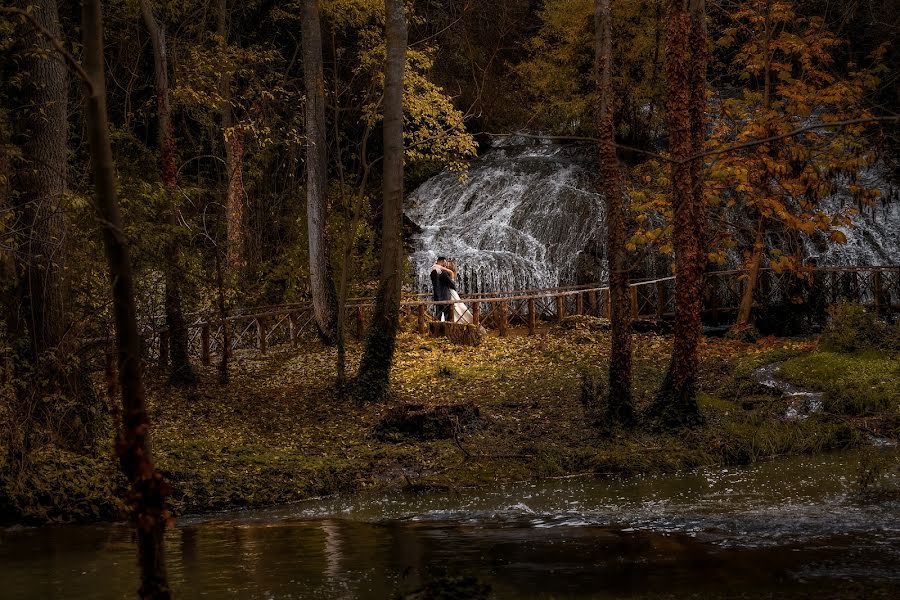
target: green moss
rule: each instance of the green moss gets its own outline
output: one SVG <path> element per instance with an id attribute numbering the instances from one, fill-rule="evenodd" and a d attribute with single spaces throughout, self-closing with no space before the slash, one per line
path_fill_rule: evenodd
<path id="1" fill-rule="evenodd" d="M 710 444 L 721 457 L 722 461 L 729 464 L 746 464 L 773 457 L 790 454 L 807 454 L 857 446 L 862 442 L 862 435 L 845 422 L 832 422 L 818 418 L 812 418 L 801 421 L 783 421 L 767 419 L 757 413 L 744 418 L 732 420 L 721 424 L 718 430 L 712 433 Z"/>
<path id="2" fill-rule="evenodd" d="M 887 412 L 900 413 L 900 355 L 878 350 L 865 350 L 853 353 L 819 352 L 793 358 L 782 363 L 780 373 L 784 378 L 802 387 L 824 392 L 825 412 L 847 415 L 867 416 Z"/>

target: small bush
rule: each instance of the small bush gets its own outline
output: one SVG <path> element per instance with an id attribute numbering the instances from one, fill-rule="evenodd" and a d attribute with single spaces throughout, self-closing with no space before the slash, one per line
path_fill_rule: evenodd
<path id="1" fill-rule="evenodd" d="M 900 324 L 890 325 L 878 320 L 877 316 L 858 304 L 842 302 L 828 308 L 829 321 L 820 339 L 820 344 L 823 349 L 838 352 L 852 352 L 865 349 L 900 350 Z"/>

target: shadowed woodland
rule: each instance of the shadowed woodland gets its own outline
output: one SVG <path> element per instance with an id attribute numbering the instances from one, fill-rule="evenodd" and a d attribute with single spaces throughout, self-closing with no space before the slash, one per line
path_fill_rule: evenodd
<path id="1" fill-rule="evenodd" d="M 165 545 L 180 516 L 280 505 L 333 494 L 381 493 L 399 497 L 579 476 L 605 481 L 753 464 L 780 457 L 852 450 L 863 454 L 856 491 L 869 502 L 895 501 L 900 411 L 900 256 L 897 252 L 900 138 L 899 10 L 892 0 L 496 0 L 293 0 L 289 2 L 209 0 L 20 0 L 0 9 L 0 525 L 129 521 L 137 548 L 139 598 L 172 598 Z M 554 144 L 588 155 L 604 231 L 579 251 L 579 272 L 553 289 L 470 289 L 460 292 L 472 322 L 446 324 L 409 255 L 420 250 L 421 231 L 446 224 L 416 222 L 406 214 L 411 190 L 448 171 L 471 186 L 470 169 L 490 151 Z M 455 574 L 396 597 L 515 597 Z"/>

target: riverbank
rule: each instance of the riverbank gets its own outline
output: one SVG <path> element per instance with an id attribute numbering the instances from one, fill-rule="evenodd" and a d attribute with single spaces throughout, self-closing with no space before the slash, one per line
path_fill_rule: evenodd
<path id="1" fill-rule="evenodd" d="M 896 355 L 871 351 L 849 354 L 817 352 L 815 340 L 763 339 L 753 344 L 707 337 L 701 349 L 700 399 L 706 426 L 677 435 L 638 431 L 608 435 L 597 431 L 585 416 L 579 397 L 584 372 L 602 378 L 608 356 L 608 333 L 582 328 L 557 328 L 532 337 L 488 338 L 474 349 L 409 334 L 401 335 L 393 378 L 394 399 L 389 403 L 359 407 L 333 392 L 334 351 L 314 343 L 299 349 L 272 348 L 267 356 L 237 356 L 228 386 L 218 386 L 214 367 L 200 369 L 197 389 L 176 392 L 151 373 L 148 378 L 154 456 L 173 488 L 171 503 L 176 514 L 286 503 L 321 495 L 370 489 L 401 490 L 446 489 L 583 473 L 612 477 L 637 473 L 670 472 L 704 465 L 748 463 L 786 454 L 805 454 L 866 445 L 871 436 L 895 441 L 900 434 L 900 363 Z M 121 482 L 110 454 L 85 458 L 47 447 L 35 453 L 30 467 L 15 487 L 6 482 L 5 519 L 32 523 L 120 519 Z M 785 420 L 786 400 L 751 380 L 754 368 L 782 361 L 781 373 L 800 384 L 826 392 L 824 409 L 801 419 Z M 664 375 L 672 338 L 639 334 L 635 338 L 635 399 L 641 409 L 649 404 Z M 420 431 L 398 426 L 398 405 L 420 404 L 419 416 L 440 405 L 462 405 L 449 413 L 453 428 L 427 425 Z M 875 390 L 876 402 L 847 410 L 844 400 L 858 390 Z M 351 370 L 356 368 L 360 347 L 349 348 Z"/>

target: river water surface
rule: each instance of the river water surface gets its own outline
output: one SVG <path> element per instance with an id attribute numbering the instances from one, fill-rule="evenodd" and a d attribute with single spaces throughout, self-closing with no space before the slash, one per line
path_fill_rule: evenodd
<path id="1" fill-rule="evenodd" d="M 606 598 L 629 597 L 675 598 L 762 597 L 795 598 L 900 597 L 900 503 L 896 499 L 864 500 L 855 492 L 861 454 L 848 452 L 812 457 L 783 459 L 747 467 L 704 469 L 685 474 L 634 478 L 618 481 L 573 478 L 500 486 L 490 490 L 329 498 L 276 508 L 183 518 L 167 536 L 170 578 L 177 598 L 395 598 L 432 585 L 445 590 L 461 582 L 469 589 L 488 589 L 491 598 Z M 125 525 L 6 529 L 0 534 L 0 598 L 132 598 L 137 578 L 131 533 Z M 881 458 L 897 460 L 896 450 L 885 450 Z"/>

